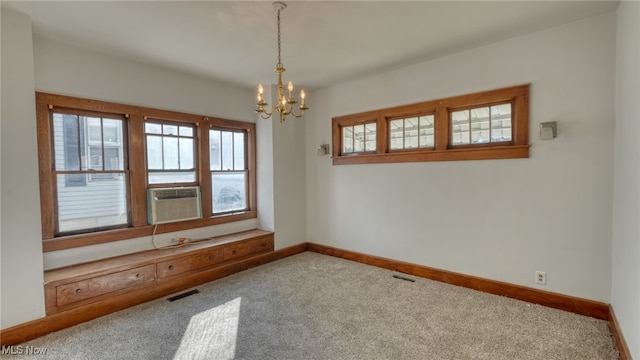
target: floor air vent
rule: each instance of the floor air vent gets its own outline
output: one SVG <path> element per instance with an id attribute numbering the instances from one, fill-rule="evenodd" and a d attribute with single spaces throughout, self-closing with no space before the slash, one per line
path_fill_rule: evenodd
<path id="1" fill-rule="evenodd" d="M 189 296 L 199 293 L 199 290 L 195 289 L 194 289 L 168 298 L 168 301 L 172 302 Z"/>
<path id="2" fill-rule="evenodd" d="M 410 278 L 398 275 L 393 275 L 394 278 L 403 280 L 413 282 L 415 282 L 415 280 Z"/>

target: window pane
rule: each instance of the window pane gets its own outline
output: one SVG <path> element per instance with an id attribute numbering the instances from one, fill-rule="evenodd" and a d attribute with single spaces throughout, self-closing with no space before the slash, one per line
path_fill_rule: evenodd
<path id="1" fill-rule="evenodd" d="M 353 151 L 356 152 L 363 152 L 364 150 L 364 125 L 357 125 L 353 126 L 353 139 L 354 137 L 353 146 Z"/>
<path id="2" fill-rule="evenodd" d="M 469 110 L 464 110 L 460 111 L 455 111 L 451 113 L 452 135 L 452 145 L 470 144 L 469 129 Z"/>
<path id="3" fill-rule="evenodd" d="M 163 144 L 163 148 L 162 150 L 163 154 L 164 166 L 163 168 L 168 170 L 171 169 L 179 169 L 179 160 L 178 139 L 170 137 L 162 137 Z"/>
<path id="4" fill-rule="evenodd" d="M 210 144 L 210 170 L 221 170 L 221 144 L 220 140 L 221 132 L 217 130 L 209 130 Z"/>
<path id="5" fill-rule="evenodd" d="M 155 134 L 161 134 L 162 132 L 162 125 L 157 123 L 152 123 L 146 122 L 145 125 L 145 131 L 146 133 Z"/>
<path id="6" fill-rule="evenodd" d="M 78 122 L 78 117 L 74 115 L 58 114 L 53 114 L 54 148 L 55 166 L 56 170 L 80 170 L 80 160 Z"/>
<path id="7" fill-rule="evenodd" d="M 189 182 L 195 182 L 196 180 L 195 171 L 186 172 L 158 171 L 149 171 L 148 177 L 149 184 L 169 184 Z"/>
<path id="8" fill-rule="evenodd" d="M 351 126 L 347 126 L 342 128 L 342 144 L 343 146 L 342 153 L 352 153 L 353 151 L 353 127 Z"/>
<path id="9" fill-rule="evenodd" d="M 235 132 L 234 135 L 234 170 L 245 170 L 245 156 L 244 152 L 245 146 L 244 137 L 244 133 Z"/>
<path id="10" fill-rule="evenodd" d="M 169 125 L 163 124 L 163 134 L 166 135 L 177 135 L 178 133 L 178 126 L 174 125 Z"/>
<path id="11" fill-rule="evenodd" d="M 108 173 L 109 179 L 103 181 L 87 182 L 85 186 L 65 186 L 65 174 L 57 174 L 58 232 L 66 232 L 87 229 L 127 224 L 126 179 L 122 173 Z"/>
<path id="12" fill-rule="evenodd" d="M 103 131 L 104 141 L 105 145 L 114 145 L 121 144 L 122 134 L 122 120 L 114 119 L 103 119 Z"/>
<path id="13" fill-rule="evenodd" d="M 148 135 L 146 144 L 147 150 L 147 169 L 163 169 L 162 152 L 162 136 L 156 136 Z"/>
<path id="14" fill-rule="evenodd" d="M 85 121 L 87 126 L 88 134 L 89 144 L 94 145 L 98 145 L 102 143 L 102 132 L 101 119 L 93 117 L 81 117 L 81 121 Z"/>
<path id="15" fill-rule="evenodd" d="M 191 138 L 179 138 L 179 142 L 180 150 L 179 148 L 180 164 L 180 169 L 195 169 L 194 162 L 194 140 Z"/>
<path id="16" fill-rule="evenodd" d="M 489 107 L 484 107 L 480 108 L 470 109 L 471 119 L 471 143 L 487 143 L 490 141 L 489 126 Z"/>
<path id="17" fill-rule="evenodd" d="M 365 125 L 366 134 L 365 142 L 366 140 L 365 147 L 365 151 L 376 151 L 376 123 L 370 123 Z"/>
<path id="18" fill-rule="evenodd" d="M 408 118 L 404 120 L 405 147 L 406 148 L 418 148 L 418 130 L 419 118 Z"/>
<path id="19" fill-rule="evenodd" d="M 124 170 L 122 157 L 123 155 L 122 147 L 118 148 L 119 147 L 105 147 L 104 152 L 104 170 Z"/>
<path id="20" fill-rule="evenodd" d="M 225 172 L 223 173 L 212 173 L 212 182 L 213 198 L 212 196 L 213 213 L 227 212 L 230 211 L 244 210 L 247 208 L 246 193 L 247 183 L 246 172 Z"/>
<path id="21" fill-rule="evenodd" d="M 491 142 L 512 141 L 511 111 L 511 103 L 492 106 L 491 109 Z"/>
<path id="22" fill-rule="evenodd" d="M 179 129 L 179 134 L 180 136 L 184 136 L 193 137 L 193 128 L 188 126 L 180 126 Z"/>
<path id="23" fill-rule="evenodd" d="M 222 131 L 222 139 L 221 143 L 222 147 L 222 170 L 233 170 L 233 136 L 232 132 Z"/>
<path id="24" fill-rule="evenodd" d="M 433 147 L 435 146 L 434 135 L 434 126 L 435 122 L 434 115 L 429 115 L 425 116 L 421 116 L 419 119 L 419 127 L 420 131 L 419 140 L 419 147 L 424 148 Z"/>
<path id="25" fill-rule="evenodd" d="M 397 119 L 389 121 L 390 135 L 390 150 L 403 149 L 404 147 L 404 119 Z"/>
<path id="26" fill-rule="evenodd" d="M 102 171 L 103 169 L 102 156 L 102 148 L 98 146 L 90 146 L 89 149 L 89 169 L 97 171 Z"/>

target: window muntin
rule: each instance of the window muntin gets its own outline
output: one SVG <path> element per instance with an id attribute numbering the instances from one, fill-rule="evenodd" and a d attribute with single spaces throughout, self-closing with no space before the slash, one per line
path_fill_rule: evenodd
<path id="1" fill-rule="evenodd" d="M 392 150 L 427 148 L 433 148 L 435 145 L 435 118 L 433 114 L 389 120 L 389 138 L 390 140 L 389 149 Z"/>
<path id="2" fill-rule="evenodd" d="M 123 119 L 115 119 L 110 117 L 88 116 L 71 112 L 52 112 L 52 124 L 54 169 L 53 173 L 55 178 L 56 234 L 70 234 L 119 227 L 128 226 L 127 175 L 125 171 L 126 161 L 126 154 L 123 141 L 125 123 Z"/>
<path id="3" fill-rule="evenodd" d="M 344 154 L 370 152 L 376 151 L 376 130 L 377 124 L 374 122 L 347 126 L 342 126 L 342 153 Z"/>
<path id="4" fill-rule="evenodd" d="M 196 150 L 194 126 L 190 124 L 180 125 L 155 121 L 146 121 L 145 125 L 148 180 L 148 184 L 188 184 L 196 182 L 196 173 L 195 158 Z"/>
<path id="5" fill-rule="evenodd" d="M 212 192 L 212 214 L 219 214 L 237 211 L 242 211 L 248 209 L 248 199 L 247 195 L 248 187 L 247 137 L 245 131 L 229 131 L 217 129 L 209 129 L 209 152 Z"/>
<path id="6" fill-rule="evenodd" d="M 451 113 L 451 133 L 452 137 L 451 142 L 451 146 L 475 144 L 481 144 L 505 142 L 509 142 L 513 140 L 511 123 L 512 111 L 512 107 L 510 102 L 491 106 L 479 107 L 453 111 Z"/>

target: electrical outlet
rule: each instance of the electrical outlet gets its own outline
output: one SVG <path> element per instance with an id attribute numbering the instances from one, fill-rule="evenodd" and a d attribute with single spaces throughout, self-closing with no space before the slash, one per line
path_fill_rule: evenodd
<path id="1" fill-rule="evenodd" d="M 546 272 L 542 271 L 536 271 L 535 276 L 535 283 L 537 284 L 546 285 L 546 280 L 547 282 L 546 276 Z"/>

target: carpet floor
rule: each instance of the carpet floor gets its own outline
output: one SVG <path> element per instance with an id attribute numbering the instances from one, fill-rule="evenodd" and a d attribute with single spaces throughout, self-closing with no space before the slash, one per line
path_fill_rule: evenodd
<path id="1" fill-rule="evenodd" d="M 306 252 L 198 286 L 199 293 L 171 302 L 163 298 L 115 313 L 21 344 L 23 350 L 47 350 L 45 355 L 17 355 L 5 357 L 13 359 L 234 359 L 414 359 L 560 360 L 619 359 L 607 322 L 563 311 L 411 276 L 414 282 L 394 278 L 395 272 L 315 253 Z"/>

